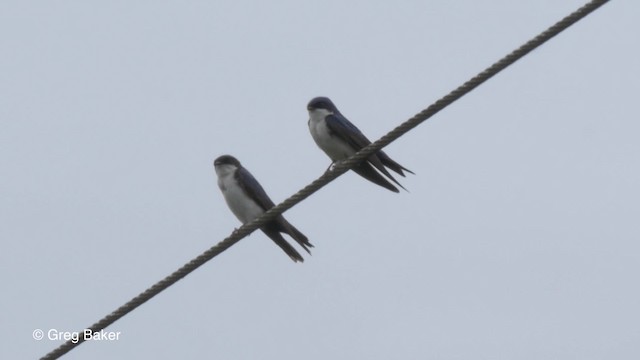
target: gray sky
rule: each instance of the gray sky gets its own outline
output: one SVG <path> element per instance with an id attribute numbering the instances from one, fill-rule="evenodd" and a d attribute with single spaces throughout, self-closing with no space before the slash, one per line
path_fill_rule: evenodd
<path id="1" fill-rule="evenodd" d="M 323 173 L 330 161 L 315 145 L 307 129 L 306 103 L 314 96 L 329 95 L 348 118 L 375 140 L 586 1 L 361 1 L 71 2 L 31 2 L 4 0 L 0 6 L 0 211 L 1 359 L 36 358 L 59 346 L 63 341 L 32 339 L 33 329 L 75 331 L 90 325 L 225 237 L 239 224 L 226 206 L 216 185 L 211 160 L 225 152 L 238 157 L 278 203 Z M 119 341 L 85 342 L 64 359 L 158 358 L 291 359 L 640 359 L 640 246 L 639 96 L 638 1 L 613 1 L 385 149 L 387 153 L 417 174 L 400 181 L 410 191 L 394 195 L 349 172 L 285 214 L 317 246 L 303 264 L 296 264 L 258 231 L 107 329 L 121 332 Z"/>

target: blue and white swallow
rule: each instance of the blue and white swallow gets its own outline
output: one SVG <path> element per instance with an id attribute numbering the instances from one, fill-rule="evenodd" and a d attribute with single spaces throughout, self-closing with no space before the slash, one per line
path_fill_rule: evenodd
<path id="1" fill-rule="evenodd" d="M 328 97 L 316 97 L 309 102 L 307 106 L 310 117 L 308 123 L 310 132 L 317 145 L 329 156 L 334 163 L 348 158 L 372 142 L 354 125 L 345 117 L 341 113 Z M 359 175 L 372 182 L 394 192 L 400 191 L 381 174 L 383 174 L 399 186 L 406 190 L 387 170 L 385 166 L 404 177 L 404 172 L 413 173 L 390 158 L 387 154 L 380 150 L 352 169 Z"/>
<path id="2" fill-rule="evenodd" d="M 249 222 L 264 213 L 275 205 L 255 178 L 240 163 L 237 159 L 229 155 L 224 155 L 217 158 L 214 162 L 215 171 L 218 178 L 217 182 L 227 204 L 236 217 L 244 224 Z M 295 248 L 284 239 L 281 233 L 288 234 L 310 254 L 309 248 L 313 247 L 308 238 L 287 221 L 284 216 L 280 215 L 260 229 L 269 237 L 295 262 L 305 261 Z"/>

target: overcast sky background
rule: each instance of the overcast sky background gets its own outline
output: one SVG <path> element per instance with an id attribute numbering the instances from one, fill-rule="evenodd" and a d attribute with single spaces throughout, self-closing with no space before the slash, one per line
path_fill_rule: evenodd
<path id="1" fill-rule="evenodd" d="M 319 176 L 330 163 L 308 134 L 306 103 L 316 95 L 330 96 L 345 115 L 375 140 L 581 5 L 586 0 L 492 1 L 189 1 L 29 2 L 4 0 L 0 4 L 0 281 L 1 285 L 0 359 L 38 358 L 63 342 L 31 339 L 33 329 L 76 331 L 92 324 L 230 234 L 239 223 L 226 206 L 215 181 L 212 160 L 221 154 L 233 154 L 252 172 L 277 204 Z M 640 2 L 612 1 L 385 149 L 393 158 L 417 174 L 400 181 L 410 191 L 393 194 L 349 172 L 285 214 L 316 246 L 303 264 L 295 264 L 260 231 L 251 235 L 107 329 L 121 332 L 120 341 L 83 343 L 64 359 L 197 358 L 236 359 L 640 359 L 640 189 L 639 32 Z"/>

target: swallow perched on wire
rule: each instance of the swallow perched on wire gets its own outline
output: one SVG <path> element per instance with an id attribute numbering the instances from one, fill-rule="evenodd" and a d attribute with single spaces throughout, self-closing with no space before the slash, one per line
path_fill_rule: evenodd
<path id="1" fill-rule="evenodd" d="M 258 182 L 247 169 L 245 169 L 237 159 L 229 155 L 224 155 L 217 158 L 214 162 L 215 171 L 218 178 L 217 182 L 227 204 L 236 217 L 244 224 L 261 215 L 275 205 Z M 295 248 L 284 239 L 281 233 L 289 234 L 305 251 L 310 254 L 309 248 L 313 247 L 308 238 L 287 221 L 284 216 L 280 215 L 262 227 L 261 230 L 279 246 L 295 263 L 305 261 Z"/>
<path id="2" fill-rule="evenodd" d="M 310 117 L 308 123 L 310 132 L 315 142 L 331 159 L 334 163 L 348 158 L 372 142 L 354 125 L 345 117 L 341 113 L 328 97 L 316 97 L 309 102 L 307 106 Z M 404 177 L 404 171 L 412 174 L 414 173 L 393 160 L 384 151 L 380 150 L 361 163 L 355 166 L 352 170 L 366 179 L 393 192 L 400 191 L 382 175 L 384 175 L 397 185 L 406 190 L 385 168 L 390 169 Z"/>

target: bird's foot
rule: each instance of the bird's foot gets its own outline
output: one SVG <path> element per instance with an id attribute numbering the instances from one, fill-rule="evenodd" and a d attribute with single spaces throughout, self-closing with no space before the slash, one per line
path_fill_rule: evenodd
<path id="1" fill-rule="evenodd" d="M 329 172 L 334 170 L 335 167 L 341 163 L 341 161 L 339 160 L 337 161 L 335 161 L 331 163 L 325 172 Z"/>

